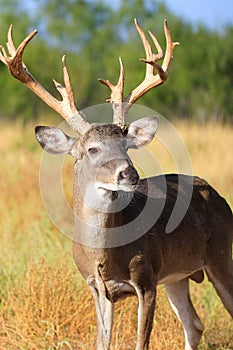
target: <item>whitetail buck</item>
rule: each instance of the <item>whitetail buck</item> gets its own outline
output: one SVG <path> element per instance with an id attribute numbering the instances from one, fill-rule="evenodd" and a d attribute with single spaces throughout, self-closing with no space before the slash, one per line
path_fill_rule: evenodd
<path id="1" fill-rule="evenodd" d="M 224 199 L 204 180 L 197 177 L 170 174 L 140 180 L 138 175 L 126 151 L 130 148 L 138 148 L 147 144 L 152 140 L 157 129 L 158 121 L 156 117 L 146 117 L 132 123 L 129 127 L 125 127 L 125 118 L 130 107 L 144 94 L 151 89 L 161 84 L 167 79 L 168 71 L 174 48 L 178 44 L 173 42 L 165 20 L 164 25 L 167 47 L 164 55 L 154 35 L 149 33 L 159 53 L 154 54 L 144 33 L 135 19 L 136 28 L 142 40 L 146 54 L 146 70 L 145 79 L 127 97 L 123 97 L 124 69 L 120 59 L 121 72 L 118 83 L 114 85 L 108 81 L 99 80 L 110 88 L 113 111 L 113 124 L 89 124 L 77 110 L 64 57 L 63 61 L 64 85 L 54 82 L 62 97 L 61 101 L 57 100 L 40 85 L 28 71 L 22 60 L 23 53 L 26 46 L 36 33 L 32 32 L 16 49 L 12 39 L 12 28 L 9 29 L 7 46 L 9 54 L 3 49 L 0 58 L 15 78 L 21 81 L 64 118 L 77 134 L 77 138 L 68 137 L 60 129 L 41 126 L 36 127 L 36 138 L 46 151 L 56 154 L 70 154 L 76 159 L 74 169 L 74 210 L 76 221 L 76 235 L 73 245 L 73 256 L 80 271 L 91 289 L 95 304 L 98 328 L 97 343 L 97 350 L 106 350 L 110 348 L 114 303 L 120 299 L 135 294 L 138 299 L 138 323 L 137 350 L 148 349 L 154 314 L 157 284 L 164 284 L 172 307 L 183 325 L 185 337 L 185 350 L 197 349 L 203 330 L 203 326 L 192 304 L 189 291 L 189 278 L 199 282 L 203 280 L 205 271 L 229 313 L 233 318 L 233 272 L 232 249 L 233 225 L 232 212 Z M 180 192 L 184 206 L 188 200 L 187 189 L 191 186 L 193 191 L 191 199 L 186 212 L 180 223 L 170 232 L 166 232 L 166 227 Z M 163 62 L 161 66 L 156 62 L 163 57 Z"/>

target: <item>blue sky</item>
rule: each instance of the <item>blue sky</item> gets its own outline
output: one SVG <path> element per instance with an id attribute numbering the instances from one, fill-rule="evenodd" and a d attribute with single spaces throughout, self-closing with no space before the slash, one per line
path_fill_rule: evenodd
<path id="1" fill-rule="evenodd" d="M 158 0 L 166 5 L 173 13 L 182 18 L 190 22 L 195 26 L 195 24 L 205 24 L 208 28 L 217 30 L 221 30 L 221 28 L 228 24 L 233 25 L 233 0 Z M 36 6 L 37 2 L 36 0 L 27 0 L 28 6 L 32 7 Z M 110 3 L 114 6 L 118 5 L 120 0 L 104 0 L 109 3 Z"/>
<path id="2" fill-rule="evenodd" d="M 188 22 L 192 22 L 193 26 L 200 24 L 204 25 L 209 28 L 220 32 L 222 28 L 228 24 L 233 26 L 233 0 L 157 0 L 166 5 L 174 14 Z M 27 0 L 27 8 L 32 8 L 38 5 L 37 0 Z M 117 7 L 121 0 L 105 0 L 106 2 L 111 4 L 113 7 Z"/>
<path id="3" fill-rule="evenodd" d="M 161 0 L 161 2 L 165 3 L 170 10 L 175 14 L 194 24 L 194 25 L 200 23 L 204 24 L 211 29 L 215 29 L 220 30 L 224 25 L 229 24 L 233 25 L 233 0 L 171 0 Z"/>
<path id="4" fill-rule="evenodd" d="M 203 24 L 207 27 L 219 31 L 227 24 L 233 25 L 233 0 L 157 0 L 166 5 L 174 14 L 188 22 L 191 22 L 194 26 L 198 24 Z M 104 0 L 107 2 L 112 4 L 112 6 L 117 7 L 120 0 Z M 148 0 L 152 2 L 154 0 Z"/>

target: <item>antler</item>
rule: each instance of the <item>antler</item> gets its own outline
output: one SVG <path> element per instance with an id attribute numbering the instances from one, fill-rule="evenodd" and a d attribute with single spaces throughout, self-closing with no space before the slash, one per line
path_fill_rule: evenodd
<path id="1" fill-rule="evenodd" d="M 123 64 L 120 57 L 120 66 L 121 68 L 118 82 L 115 86 L 108 80 L 99 79 L 100 82 L 108 87 L 111 91 L 111 95 L 108 101 L 112 103 L 113 113 L 113 123 L 124 126 L 125 122 L 125 118 L 131 106 L 143 95 L 153 88 L 161 84 L 167 80 L 169 68 L 175 46 L 180 44 L 177 42 L 173 42 L 171 36 L 167 23 L 167 20 L 164 21 L 164 29 L 166 40 L 166 49 L 165 56 L 155 36 L 149 30 L 149 34 L 158 52 L 157 55 L 153 53 L 151 46 L 142 29 L 139 25 L 136 19 L 134 19 L 135 25 L 143 44 L 146 55 L 146 59 L 142 59 L 140 60 L 146 63 L 146 72 L 144 80 L 125 98 L 123 96 L 123 91 L 125 75 Z M 161 66 L 156 62 L 164 57 L 163 62 Z M 158 73 L 154 76 L 154 70 Z"/>
<path id="2" fill-rule="evenodd" d="M 0 60 L 5 64 L 12 75 L 17 79 L 23 83 L 44 101 L 49 106 L 62 116 L 72 128 L 76 132 L 83 134 L 90 128 L 90 124 L 85 120 L 83 115 L 76 108 L 71 84 L 65 60 L 65 54 L 62 58 L 62 62 L 64 82 L 64 86 L 53 80 L 56 87 L 62 97 L 62 101 L 58 100 L 42 87 L 30 73 L 22 60 L 24 51 L 27 45 L 33 37 L 37 34 L 37 30 L 35 30 L 28 35 L 22 42 L 16 50 L 12 36 L 12 24 L 8 31 L 8 38 L 7 47 L 9 54 L 9 56 L 3 46 L 0 46 Z"/>

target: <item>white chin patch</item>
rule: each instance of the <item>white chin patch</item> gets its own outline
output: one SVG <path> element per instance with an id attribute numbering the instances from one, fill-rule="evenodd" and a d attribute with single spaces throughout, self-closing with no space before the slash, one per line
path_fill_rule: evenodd
<path id="1" fill-rule="evenodd" d="M 84 196 L 85 203 L 86 207 L 97 209 L 101 208 L 104 205 L 112 201 L 112 191 L 116 191 L 116 188 L 112 186 L 108 186 L 108 187 L 104 184 L 97 183 L 93 183 L 88 185 L 87 187 Z"/>
<path id="2" fill-rule="evenodd" d="M 105 195 L 107 191 L 108 192 L 114 192 L 119 190 L 118 185 L 116 184 L 107 184 L 98 182 L 98 183 L 95 184 L 96 191 L 101 197 L 101 195 Z"/>
<path id="3" fill-rule="evenodd" d="M 111 199 L 112 195 L 111 197 L 112 190 L 107 189 L 103 187 L 100 187 L 96 189 L 97 194 L 101 201 L 102 200 Z"/>
<path id="4" fill-rule="evenodd" d="M 92 209 L 103 212 L 116 212 L 124 209 L 130 202 L 132 198 L 134 189 L 133 190 L 133 186 L 129 186 L 123 185 L 120 186 L 112 184 L 111 185 L 100 183 L 96 183 L 92 184 L 89 184 L 85 192 L 85 205 L 86 209 Z M 120 191 L 116 197 L 113 196 L 113 192 L 118 192 L 116 191 Z"/>

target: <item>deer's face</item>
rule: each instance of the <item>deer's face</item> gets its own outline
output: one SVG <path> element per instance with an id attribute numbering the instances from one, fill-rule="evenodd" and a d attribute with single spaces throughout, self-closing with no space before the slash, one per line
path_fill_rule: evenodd
<path id="1" fill-rule="evenodd" d="M 127 139 L 120 127 L 113 124 L 102 124 L 91 128 L 84 136 L 84 137 L 75 143 L 74 147 L 80 155 L 77 159 L 75 172 L 80 173 L 80 177 L 83 179 L 88 180 L 89 183 L 94 185 L 95 189 L 100 190 L 117 191 L 119 190 L 130 191 L 134 190 L 138 182 L 139 177 L 127 153 L 128 148 Z M 83 182 L 80 178 L 81 183 Z"/>
<path id="2" fill-rule="evenodd" d="M 153 138 L 157 128 L 158 120 L 156 117 L 147 117 L 132 123 L 128 129 L 124 131 L 118 126 L 114 124 L 106 124 L 94 125 L 83 135 L 77 138 L 72 138 L 66 135 L 59 129 L 47 127 L 36 127 L 36 134 L 37 139 L 41 145 L 47 152 L 55 154 L 69 154 L 76 158 L 75 169 L 75 177 L 79 179 L 79 186 L 83 189 L 88 187 L 90 192 L 95 190 L 99 192 L 108 191 L 124 191 L 129 192 L 134 191 L 139 179 L 138 173 L 134 167 L 130 158 L 127 153 L 129 148 L 139 148 L 149 143 Z"/>

